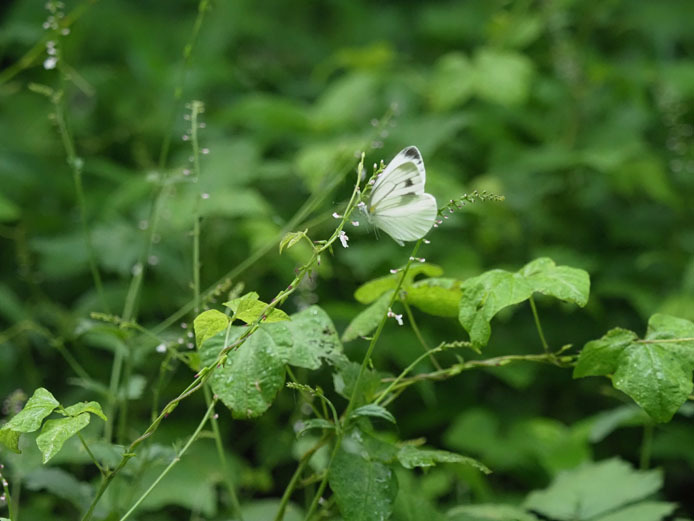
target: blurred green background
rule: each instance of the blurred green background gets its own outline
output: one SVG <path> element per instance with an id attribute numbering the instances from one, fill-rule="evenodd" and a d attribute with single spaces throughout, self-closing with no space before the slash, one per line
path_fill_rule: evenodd
<path id="1" fill-rule="evenodd" d="M 199 190 L 211 195 L 201 203 L 202 286 L 211 286 L 237 267 L 231 285 L 241 283 L 267 301 L 288 283 L 307 252 L 297 249 L 278 257 L 275 246 L 252 266 L 241 265 L 251 254 L 276 240 L 281 229 L 313 194 L 323 199 L 307 221 L 312 239 L 327 238 L 335 222 L 330 216 L 350 194 L 357 152 L 365 150 L 368 164 L 389 159 L 405 145 L 419 146 L 427 169 L 427 189 L 441 203 L 476 189 L 504 194 L 505 202 L 469 205 L 433 232 L 421 255 L 460 280 L 496 266 L 514 270 L 540 255 L 590 272 L 592 283 L 590 304 L 584 310 L 538 301 L 547 339 L 554 348 L 570 343 L 577 347 L 619 325 L 643 333 L 648 316 L 659 311 L 694 320 L 694 33 L 692 0 L 525 1 L 373 2 L 211 1 L 186 66 L 182 55 L 197 16 L 197 2 L 96 1 L 84 4 L 68 0 L 64 12 L 87 7 L 58 43 L 69 78 L 65 85 L 67 116 L 84 169 L 87 214 L 111 312 L 120 313 L 153 224 L 149 219 L 155 198 L 162 206 L 137 307 L 138 322 L 155 327 L 192 298 L 192 213 Z M 121 346 L 94 331 L 89 312 L 102 310 L 89 270 L 72 175 L 53 120 L 50 100 L 28 87 L 33 83 L 60 89 L 60 74 L 41 66 L 47 57 L 43 44 L 30 66 L 14 75 L 12 67 L 46 34 L 43 1 L 21 0 L 2 5 L 0 32 L 0 285 L 0 394 L 10 415 L 13 401 L 41 384 L 63 399 L 99 399 L 100 389 L 84 384 L 59 351 L 67 349 L 97 382 L 107 385 L 114 351 Z M 422 477 L 432 499 L 442 505 L 515 498 L 545 484 L 557 471 L 587 459 L 618 455 L 637 464 L 642 430 L 628 426 L 589 442 L 578 434 L 583 419 L 629 402 L 597 378 L 572 382 L 569 372 L 534 365 L 468 373 L 441 384 L 414 387 L 393 404 L 401 438 L 425 436 L 430 443 L 476 455 L 497 472 L 488 479 L 448 467 Z M 294 395 L 285 391 L 267 415 L 255 422 L 221 422 L 238 466 L 242 498 L 279 497 L 294 467 L 296 449 L 291 425 L 299 413 Z M 362 307 L 351 296 L 360 284 L 406 262 L 409 251 L 363 225 L 349 230 L 350 247 L 324 260 L 322 273 L 284 306 L 289 313 L 315 301 L 328 311 L 340 332 Z M 664 499 L 691 503 L 694 426 L 685 413 L 655 430 L 653 464 L 665 467 Z M 145 339 L 135 346 L 131 370 L 138 383 L 131 390 L 129 440 L 147 425 L 162 356 Z M 486 355 L 538 352 L 541 348 L 528 307 L 497 319 Z M 422 351 L 409 330 L 392 326 L 377 349 L 376 368 L 396 373 Z M 204 101 L 202 175 L 197 186 L 188 181 L 190 144 L 181 138 L 187 129 L 185 102 Z M 184 403 L 156 441 L 163 444 L 189 433 L 201 410 L 201 396 Z M 466 338 L 457 321 L 416 315 L 429 343 Z M 218 508 L 171 493 L 141 519 L 173 519 L 187 501 L 213 519 Z M 178 366 L 165 389 L 168 398 L 190 382 L 192 372 Z M 360 360 L 366 345 L 359 340 L 344 346 L 351 359 Z M 161 334 L 172 342 L 182 336 L 179 321 Z M 35 513 L 57 508 L 49 499 L 35 500 Z M 332 390 L 329 374 L 304 376 Z M 163 165 L 159 159 L 168 135 L 172 143 Z M 86 471 L 67 467 L 81 479 L 93 477 Z M 215 490 L 214 476 L 200 497 Z"/>

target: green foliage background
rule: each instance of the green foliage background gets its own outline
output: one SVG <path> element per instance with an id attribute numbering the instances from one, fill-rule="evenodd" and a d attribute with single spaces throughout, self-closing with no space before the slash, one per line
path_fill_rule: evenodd
<path id="1" fill-rule="evenodd" d="M 466 279 L 493 267 L 516 270 L 537 256 L 589 271 L 592 292 L 586 309 L 538 304 L 548 342 L 555 348 L 570 343 L 578 347 L 617 326 L 643 333 L 648 317 L 659 311 L 694 320 L 694 42 L 692 1 L 610 1 L 292 2 L 212 1 L 186 67 L 182 55 L 197 13 L 196 1 L 146 2 L 89 2 L 60 45 L 71 76 L 66 86 L 67 115 L 84 171 L 87 214 L 111 312 L 121 312 L 133 272 L 148 240 L 154 193 L 162 209 L 137 309 L 138 322 L 152 328 L 191 301 L 191 217 L 198 189 L 211 195 L 201 203 L 202 287 L 214 286 L 234 269 L 231 284 L 241 283 L 267 301 L 290 280 L 307 253 L 296 247 L 278 257 L 275 243 L 283 226 L 312 194 L 325 198 L 307 225 L 313 238 L 328 236 L 335 221 L 329 216 L 349 196 L 357 151 L 365 150 L 368 164 L 389 159 L 405 145 L 418 145 L 427 167 L 427 190 L 441 203 L 476 189 L 505 194 L 506 201 L 467 206 L 434 231 L 421 254 L 451 277 Z M 59 88 L 59 73 L 43 69 L 44 47 L 30 66 L 14 75 L 12 66 L 44 36 L 42 2 L 19 0 L 3 6 L 0 40 L 0 326 L 0 394 L 10 415 L 14 393 L 44 386 L 68 402 L 94 397 L 59 353 L 66 348 L 97 381 L 108 384 L 112 353 L 124 345 L 91 329 L 90 311 L 103 311 L 89 269 L 72 175 L 53 121 L 51 101 L 28 87 L 33 83 Z M 638 463 L 642 429 L 627 426 L 593 443 L 578 442 L 582 420 L 631 402 L 598 378 L 571 381 L 569 373 L 548 367 L 521 365 L 466 373 L 446 382 L 412 388 L 392 406 L 401 439 L 425 436 L 430 443 L 476 456 L 497 472 L 483 478 L 466 469 L 438 468 L 421 478 L 432 499 L 444 505 L 517 498 L 546 485 L 558 471 L 585 460 L 616 456 Z M 279 497 L 292 471 L 297 450 L 292 425 L 298 414 L 294 394 L 285 390 L 266 415 L 255 421 L 221 420 L 227 447 L 233 454 L 243 498 Z M 383 235 L 377 239 L 365 223 L 349 230 L 350 246 L 323 260 L 321 274 L 282 307 L 290 314 L 315 301 L 329 313 L 340 333 L 363 306 L 352 298 L 358 285 L 404 263 L 409 252 Z M 694 426 L 685 414 L 654 430 L 652 462 L 665 468 L 664 498 L 691 507 Z M 119 434 L 129 440 L 149 424 L 152 388 L 163 357 L 146 341 L 133 352 L 128 425 Z M 541 351 L 529 307 L 523 307 L 497 321 L 486 356 Z M 391 323 L 376 353 L 376 368 L 396 373 L 422 352 L 409 331 Z M 196 187 L 184 181 L 191 146 L 180 138 L 188 127 L 183 104 L 195 99 L 205 102 L 201 183 Z M 179 508 L 189 507 L 217 520 L 211 488 L 197 482 L 201 493 L 153 496 L 146 519 L 175 519 Z M 158 435 L 163 446 L 187 434 L 203 407 L 199 398 L 182 404 Z M 422 333 L 431 343 L 467 337 L 456 321 L 417 315 Z M 181 365 L 167 377 L 166 395 L 174 395 L 191 380 L 191 372 Z M 215 482 L 213 449 L 200 445 L 196 462 Z M 38 516 L 56 506 L 27 492 L 26 509 Z M 188 342 L 178 324 L 192 319 L 190 312 L 162 334 Z M 366 344 L 359 340 L 346 344 L 347 355 L 359 361 Z M 273 247 L 251 265 L 244 261 L 268 245 Z M 169 134 L 172 146 L 162 165 L 160 151 Z M 79 485 L 65 492 L 79 506 Z M 553 443 L 550 453 L 537 448 L 542 440 Z M 373 125 L 392 112 L 383 130 Z M 67 12 L 83 4 L 68 1 Z M 333 387 L 326 373 L 320 385 Z"/>

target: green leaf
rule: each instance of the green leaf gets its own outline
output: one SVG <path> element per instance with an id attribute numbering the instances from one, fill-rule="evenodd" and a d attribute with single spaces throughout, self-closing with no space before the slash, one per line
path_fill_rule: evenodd
<path id="1" fill-rule="evenodd" d="M 451 52 L 440 57 L 435 64 L 427 93 L 432 107 L 436 111 L 445 111 L 462 104 L 469 99 L 474 90 L 474 68 L 466 55 L 459 52 Z"/>
<path id="2" fill-rule="evenodd" d="M 417 467 L 430 467 L 434 466 L 438 463 L 459 463 L 471 466 L 486 474 L 492 473 L 490 469 L 475 459 L 444 450 L 428 449 L 421 449 L 413 445 L 404 445 L 398 452 L 397 456 L 399 461 L 405 468 L 410 469 Z"/>
<path id="3" fill-rule="evenodd" d="M 272 324 L 262 324 L 261 328 L 273 337 L 277 355 L 286 363 L 295 366 L 314 370 L 320 367 L 323 360 L 327 360 L 330 364 L 335 364 L 343 359 L 342 346 L 333 323 L 325 311 L 318 306 L 312 306 L 300 312 L 290 316 L 290 320 Z"/>
<path id="4" fill-rule="evenodd" d="M 398 488 L 396 475 L 389 466 L 380 462 L 366 459 L 357 454 L 348 453 L 340 447 L 329 470 L 329 484 L 335 495 L 338 507 L 345 521 L 372 521 L 376 519 L 387 519 L 391 515 Z"/>
<path id="5" fill-rule="evenodd" d="M 520 275 L 497 269 L 489 271 L 479 276 L 464 281 L 462 287 L 462 296 L 459 306 L 459 320 L 467 332 L 474 347 L 479 348 L 487 344 L 491 333 L 490 320 L 500 311 L 506 307 L 527 300 L 533 293 L 525 278 Z"/>
<path id="6" fill-rule="evenodd" d="M 565 266 L 557 266 L 550 258 L 539 258 L 527 264 L 516 273 L 495 269 L 473 278 L 465 280 L 462 285 L 462 297 L 459 304 L 458 319 L 469 334 L 474 347 L 478 349 L 487 344 L 491 333 L 490 321 L 502 309 L 528 299 L 533 293 L 537 292 L 571 302 L 581 306 L 586 304 L 589 292 L 589 277 L 585 271 Z"/>
<path id="7" fill-rule="evenodd" d="M 281 254 L 285 248 L 288 249 L 298 243 L 303 237 L 307 237 L 306 232 L 307 234 L 308 228 L 303 231 L 299 232 L 290 232 L 285 235 L 280 242 L 279 247 L 279 253 Z"/>
<path id="8" fill-rule="evenodd" d="M 21 433 L 27 433 L 36 431 L 41 425 L 43 419 L 50 415 L 59 403 L 49 391 L 44 388 L 38 388 L 27 402 L 22 410 L 3 426 L 1 430 L 10 430 Z"/>
<path id="9" fill-rule="evenodd" d="M 82 413 L 77 416 L 54 420 L 47 420 L 44 425 L 41 432 L 36 439 L 37 446 L 43 455 L 43 464 L 47 463 L 50 459 L 58 453 L 66 441 L 89 424 L 91 416 L 87 413 Z"/>
<path id="10" fill-rule="evenodd" d="M 668 422 L 692 392 L 692 372 L 694 368 L 694 324 L 686 320 L 656 313 L 649 321 L 648 331 L 645 340 L 639 340 L 635 334 L 627 330 L 613 329 L 600 339 L 589 342 L 583 348 L 574 371 L 574 378 L 589 376 L 612 375 L 612 385 L 627 394 L 655 420 L 659 422 Z"/>
<path id="11" fill-rule="evenodd" d="M 296 434 L 297 438 L 301 436 L 310 430 L 314 429 L 329 430 L 335 430 L 335 425 L 331 422 L 321 418 L 313 418 L 302 422 L 301 428 Z"/>
<path id="12" fill-rule="evenodd" d="M 573 373 L 574 378 L 605 375 L 614 373 L 618 366 L 620 358 L 625 349 L 632 345 L 638 338 L 636 334 L 628 330 L 618 328 L 614 328 L 601 338 L 589 342 L 583 347 Z"/>
<path id="13" fill-rule="evenodd" d="M 628 506 L 616 512 L 605 515 L 595 519 L 595 521 L 660 521 L 670 514 L 674 512 L 677 507 L 677 503 L 671 503 L 652 501 L 645 501 L 637 504 Z"/>
<path id="14" fill-rule="evenodd" d="M 21 214 L 20 207 L 0 193 L 0 223 L 9 222 L 13 221 L 19 218 L 20 214 Z"/>
<path id="15" fill-rule="evenodd" d="M 267 304 L 259 300 L 259 295 L 255 292 L 250 292 L 243 296 L 224 303 L 224 305 L 230 308 L 235 313 L 233 318 L 241 320 L 246 323 L 252 323 L 258 320 L 266 312 Z M 284 312 L 278 309 L 272 309 L 268 315 L 262 321 L 268 323 L 289 320 L 289 316 Z"/>
<path id="16" fill-rule="evenodd" d="M 107 421 L 107 418 L 103 412 L 101 407 L 99 403 L 95 401 L 89 402 L 81 402 L 77 403 L 65 408 L 64 412 L 70 416 L 77 416 L 85 412 L 88 412 L 96 415 L 105 421 Z"/>
<path id="17" fill-rule="evenodd" d="M 556 266 L 553 260 L 545 257 L 536 259 L 523 267 L 518 273 L 524 276 L 534 292 L 540 293 L 573 303 L 581 307 L 585 306 L 588 300 L 590 288 L 590 281 L 588 273 L 583 270 L 566 266 Z"/>
<path id="18" fill-rule="evenodd" d="M 459 303 L 462 296 L 461 282 L 453 279 L 429 278 L 414 283 L 406 289 L 406 302 L 431 315 L 445 317 L 456 317 L 458 314 Z"/>
<path id="19" fill-rule="evenodd" d="M 224 366 L 216 369 L 210 378 L 210 383 L 213 391 L 232 412 L 233 418 L 250 418 L 260 416 L 269 408 L 283 384 L 285 371 L 284 362 L 277 353 L 287 350 L 290 345 L 276 346 L 276 338 L 260 327 L 240 346 L 228 352 Z M 200 351 L 202 365 L 209 365 L 215 362 L 219 353 L 224 347 L 226 332 L 224 331 L 205 341 Z M 243 327 L 232 327 L 230 331 L 230 341 L 237 340 L 247 329 Z"/>
<path id="20" fill-rule="evenodd" d="M 363 304 L 369 304 L 377 299 L 390 290 L 396 287 L 401 274 L 399 272 L 374 279 L 361 285 L 355 292 L 354 296 L 357 301 Z M 443 274 L 443 269 L 437 265 L 426 263 L 411 265 L 403 280 L 402 288 L 405 289 L 412 285 L 417 276 L 423 274 L 429 277 L 437 277 Z"/>
<path id="21" fill-rule="evenodd" d="M 359 302 L 363 304 L 369 304 L 375 301 L 385 293 L 395 289 L 397 285 L 397 279 L 395 275 L 389 275 L 374 279 L 361 285 L 354 293 L 354 298 Z"/>
<path id="22" fill-rule="evenodd" d="M 520 507 L 514 505 L 492 504 L 475 504 L 473 505 L 463 505 L 454 507 L 447 512 L 446 521 L 538 521 L 538 518 Z"/>
<path id="23" fill-rule="evenodd" d="M 524 55 L 518 52 L 489 48 L 480 48 L 474 57 L 475 87 L 477 96 L 488 101 L 508 106 L 524 103 L 528 97 L 533 73 L 532 61 Z"/>
<path id="24" fill-rule="evenodd" d="M 351 417 L 358 417 L 362 416 L 377 417 L 384 419 L 394 424 L 396 423 L 396 419 L 388 410 L 381 406 L 374 404 L 368 404 L 357 408 L 351 413 Z"/>
<path id="25" fill-rule="evenodd" d="M 16 453 L 21 453 L 19 448 L 19 444 L 20 432 L 9 429 L 2 428 L 0 431 L 0 442 L 4 445 L 9 449 Z"/>
<path id="26" fill-rule="evenodd" d="M 393 291 L 391 290 L 382 295 L 368 307 L 357 315 L 350 323 L 345 330 L 341 338 L 343 342 L 348 342 L 357 338 L 368 335 L 375 330 L 385 314 L 387 313 Z"/>
<path id="27" fill-rule="evenodd" d="M 333 380 L 335 391 L 345 398 L 350 399 L 354 390 L 354 386 L 358 375 L 360 371 L 360 364 L 347 360 L 338 364 L 338 370 L 333 373 Z M 375 371 L 367 368 L 363 374 L 360 384 L 360 394 L 356 399 L 356 404 L 372 401 L 378 391 L 382 388 L 381 375 Z"/>
<path id="28" fill-rule="evenodd" d="M 611 459 L 602 462 L 587 464 L 572 470 L 561 472 L 546 490 L 532 492 L 525 501 L 524 507 L 535 511 L 547 517 L 561 521 L 581 521 L 595 518 L 606 513 L 617 514 L 617 510 L 642 499 L 656 492 L 663 484 L 662 474 L 660 470 L 641 471 L 633 470 L 629 464 L 618 459 Z"/>
<path id="29" fill-rule="evenodd" d="M 205 341 L 220 332 L 226 330 L 229 323 L 229 317 L 225 314 L 217 310 L 211 309 L 199 314 L 194 320 L 194 326 L 196 345 L 199 350 Z"/>
<path id="30" fill-rule="evenodd" d="M 90 484 L 78 481 L 73 475 L 57 467 L 38 467 L 27 474 L 24 479 L 24 485 L 28 489 L 34 491 L 46 491 L 53 495 L 71 502 L 74 506 L 81 510 L 88 508 L 93 494 L 93 490 Z"/>

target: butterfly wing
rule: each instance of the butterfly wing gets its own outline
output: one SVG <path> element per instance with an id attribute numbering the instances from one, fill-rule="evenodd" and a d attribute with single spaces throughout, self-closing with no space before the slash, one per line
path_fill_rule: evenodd
<path id="1" fill-rule="evenodd" d="M 414 145 L 401 150 L 386 167 L 374 184 L 369 205 L 369 211 L 374 212 L 383 202 L 392 203 L 395 198 L 403 195 L 424 193 L 424 187 L 426 175 L 422 158 L 418 149 Z"/>
<path id="2" fill-rule="evenodd" d="M 437 205 L 434 197 L 424 192 L 426 175 L 421 155 L 417 147 L 411 146 L 400 151 L 387 166 L 374 185 L 368 207 L 368 213 L 373 224 L 387 233 L 402 246 L 403 241 L 411 241 L 419 239 L 425 235 L 433 225 L 437 214 Z"/>
<path id="3" fill-rule="evenodd" d="M 382 211 L 379 206 L 379 211 L 371 215 L 371 220 L 374 225 L 384 231 L 402 246 L 404 241 L 413 241 L 422 238 L 432 227 L 435 221 L 438 210 L 435 198 L 427 193 L 403 196 L 398 204 Z"/>

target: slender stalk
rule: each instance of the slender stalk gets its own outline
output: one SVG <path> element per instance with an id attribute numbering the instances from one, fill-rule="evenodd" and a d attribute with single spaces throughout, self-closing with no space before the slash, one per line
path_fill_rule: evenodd
<path id="1" fill-rule="evenodd" d="M 193 292 L 194 312 L 196 316 L 200 311 L 200 218 L 199 209 L 201 194 L 197 194 L 193 214 Z M 196 184 L 200 178 L 200 172 L 198 134 L 198 116 L 204 110 L 202 102 L 197 101 L 193 101 L 191 111 L 191 138 L 193 154 L 193 173 Z"/>
<path id="2" fill-rule="evenodd" d="M 208 407 L 207 411 L 188 441 L 176 456 L 154 481 L 151 485 L 132 506 L 120 519 L 120 521 L 125 521 L 137 508 L 168 473 L 180 460 L 192 444 L 198 437 L 203 428 L 213 411 L 216 400 L 213 399 Z"/>
<path id="3" fill-rule="evenodd" d="M 378 397 L 373 403 L 376 405 L 380 404 L 383 399 L 396 387 L 399 382 L 423 360 L 428 356 L 434 353 L 442 351 L 442 348 L 439 346 L 421 355 L 417 358 L 400 373 L 390 384 Z"/>
<path id="4" fill-rule="evenodd" d="M 85 440 L 80 432 L 77 432 L 78 436 L 83 446 L 102 476 L 106 476 L 106 472 L 101 466 L 89 447 Z"/>
<path id="5" fill-rule="evenodd" d="M 413 314 L 409 305 L 405 300 L 401 301 L 405 309 L 408 319 L 408 321 L 412 328 L 415 335 L 424 349 L 428 355 L 434 367 L 439 370 L 442 368 L 433 354 L 423 337 L 418 327 Z"/>
<path id="6" fill-rule="evenodd" d="M 223 477 L 225 485 L 229 494 L 233 509 L 232 513 L 238 521 L 243 521 L 243 516 L 239 500 L 237 495 L 235 486 L 231 478 L 231 470 L 229 466 L 226 454 L 224 450 L 216 414 L 211 415 L 211 424 L 216 447 L 219 459 L 221 464 Z M 214 400 L 208 385 L 204 385 L 203 390 L 207 407 L 214 404 Z"/>
<path id="7" fill-rule="evenodd" d="M 388 315 L 384 314 L 371 340 L 364 357 L 358 374 L 354 384 L 353 390 L 343 415 L 343 427 L 337 434 L 334 446 L 330 457 L 325 475 L 321 481 L 305 517 L 303 521 L 310 521 L 319 503 L 321 497 L 327 485 L 331 466 L 338 451 L 350 420 L 350 415 L 356 404 L 360 390 L 362 378 L 371 359 L 372 354 L 387 320 Z M 402 272 L 391 298 L 388 308 L 390 309 L 397 297 L 405 277 L 413 261 L 422 242 L 420 239 L 415 245 L 409 258 L 408 262 Z"/>
<path id="8" fill-rule="evenodd" d="M 351 396 L 344 414 L 345 421 L 349 421 L 349 417 L 356 404 L 358 394 L 359 394 L 362 379 L 367 367 L 370 362 L 375 346 L 378 341 L 387 320 L 387 314 L 384 314 L 380 322 L 376 331 L 372 337 L 366 353 L 363 359 L 359 372 L 355 381 Z M 413 261 L 422 242 L 420 239 L 415 245 L 413 249 L 407 264 L 403 270 L 391 298 L 388 308 L 390 309 L 397 297 L 405 277 Z"/>
<path id="9" fill-rule="evenodd" d="M 45 43 L 56 36 L 53 32 L 46 32 L 39 41 L 16 62 L 0 72 L 0 85 L 4 84 L 22 71 L 32 66 L 45 50 Z M 68 28 L 84 14 L 90 6 L 97 2 L 97 0 L 87 0 L 63 17 L 59 22 L 58 35 L 62 29 Z"/>
<path id="10" fill-rule="evenodd" d="M 65 77 L 69 74 L 66 70 L 62 53 L 62 42 L 56 48 L 61 90 L 52 97 L 55 118 L 66 155 L 67 162 L 71 169 L 80 217 L 82 233 L 88 252 L 88 262 L 91 273 L 103 310 L 109 312 L 108 304 L 105 295 L 101 278 L 96 259 L 96 251 L 93 244 L 91 230 L 89 226 L 86 205 L 86 200 L 82 180 L 83 160 L 77 156 L 75 144 L 67 120 L 66 114 L 67 110 L 65 101 L 66 91 Z"/>
<path id="11" fill-rule="evenodd" d="M 536 327 L 545 353 L 549 353 L 549 347 L 544 335 L 535 303 L 534 298 L 533 300 L 532 294 L 529 298 L 529 301 L 533 315 Z"/>
<path id="12" fill-rule="evenodd" d="M 13 505 L 10 492 L 9 485 L 7 481 L 0 471 L 0 480 L 2 480 L 2 487 L 4 498 L 8 511 L 10 521 L 14 521 L 13 513 Z M 0 470 L 4 467 L 0 464 Z"/>
<path id="13" fill-rule="evenodd" d="M 303 454 L 295 471 L 292 476 L 288 485 L 284 492 L 280 502 L 279 508 L 273 521 L 282 521 L 284 517 L 285 511 L 292 494 L 295 489 L 304 470 L 314 453 L 322 447 L 330 436 L 324 434 L 315 445 Z"/>

